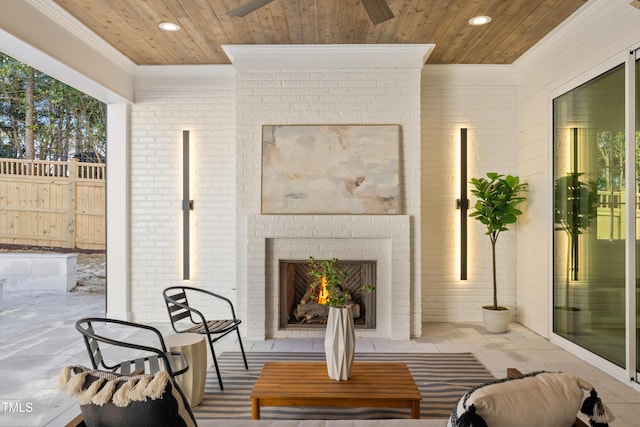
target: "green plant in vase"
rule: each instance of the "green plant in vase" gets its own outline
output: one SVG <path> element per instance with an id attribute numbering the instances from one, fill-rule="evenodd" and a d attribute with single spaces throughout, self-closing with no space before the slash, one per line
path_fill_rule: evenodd
<path id="1" fill-rule="evenodd" d="M 339 265 L 339 260 L 335 257 L 330 260 L 316 260 L 310 255 L 308 262 L 310 267 L 309 274 L 312 281 L 310 284 L 312 291 L 312 298 L 318 299 L 318 303 L 326 305 L 330 307 L 345 307 L 351 299 L 349 292 L 343 289 L 342 285 L 344 281 L 349 275 L 347 271 Z"/>
<path id="2" fill-rule="evenodd" d="M 329 307 L 324 343 L 328 374 L 331 379 L 340 380 L 346 380 L 350 377 L 354 360 L 355 348 L 355 330 L 351 306 L 352 299 L 348 290 L 344 289 L 343 285 L 349 274 L 340 264 L 339 260 L 335 257 L 330 260 L 316 260 L 310 255 L 308 262 L 310 267 L 309 274 L 311 279 L 312 299 L 317 299 L 318 303 L 325 305 Z M 374 289 L 368 285 L 364 287 L 367 291 Z"/>

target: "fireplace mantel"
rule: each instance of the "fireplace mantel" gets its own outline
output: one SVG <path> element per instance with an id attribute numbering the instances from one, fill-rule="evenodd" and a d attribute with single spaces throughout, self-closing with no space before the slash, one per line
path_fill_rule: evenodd
<path id="1" fill-rule="evenodd" d="M 222 47 L 235 68 L 256 69 L 356 69 L 386 68 L 402 69 L 409 68 L 422 69 L 428 57 L 435 47 L 435 44 L 380 44 L 372 45 L 358 44 L 354 45 L 346 44 L 308 44 L 304 45 L 223 45 Z"/>
<path id="2" fill-rule="evenodd" d="M 238 300 L 246 326 L 247 338 L 257 340 L 275 337 L 304 337 L 322 336 L 322 331 L 290 331 L 278 329 L 277 293 L 278 289 L 278 258 L 304 259 L 311 255 L 319 259 L 330 257 L 358 259 L 376 259 L 378 264 L 378 277 L 376 289 L 378 311 L 376 330 L 358 331 L 357 335 L 406 339 L 410 338 L 411 316 L 411 266 L 410 215 L 255 215 L 246 217 L 247 261 L 243 267 L 246 286 L 239 286 Z"/>

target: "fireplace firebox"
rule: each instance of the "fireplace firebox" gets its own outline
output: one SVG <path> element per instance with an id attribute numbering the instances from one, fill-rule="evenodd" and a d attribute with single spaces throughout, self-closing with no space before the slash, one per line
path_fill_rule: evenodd
<path id="1" fill-rule="evenodd" d="M 310 288 L 311 278 L 309 274 L 310 266 L 306 260 L 279 260 L 280 300 L 279 298 L 280 329 L 296 329 L 319 328 L 325 327 L 329 308 L 312 299 Z M 349 293 L 351 297 L 351 306 L 355 327 L 362 329 L 376 329 L 376 299 L 375 295 L 376 275 L 376 261 L 340 260 L 339 267 L 347 270 L 348 276 L 343 283 L 343 290 Z M 371 286 L 374 290 L 366 290 L 367 285 Z"/>

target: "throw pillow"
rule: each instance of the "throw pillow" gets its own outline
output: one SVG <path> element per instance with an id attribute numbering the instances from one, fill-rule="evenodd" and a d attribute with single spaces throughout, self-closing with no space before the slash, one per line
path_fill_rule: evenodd
<path id="1" fill-rule="evenodd" d="M 78 365 L 65 367 L 59 375 L 59 387 L 66 390 L 70 396 L 77 396 L 85 423 L 89 426 L 110 427 L 136 426 L 181 427 L 196 427 L 196 422 L 187 400 L 177 384 L 166 371 L 160 371 L 153 375 L 140 375 L 132 376 L 91 369 Z"/>
<path id="2" fill-rule="evenodd" d="M 497 380 L 486 383 L 469 391 L 460 399 L 449 420 L 448 427 L 541 427 L 563 427 L 572 426 L 579 411 L 588 414 L 593 426 L 606 427 L 613 417 L 597 396 L 592 385 L 578 377 L 567 373 L 536 372 L 519 378 Z M 583 402 L 584 390 L 589 390 L 592 394 Z"/>

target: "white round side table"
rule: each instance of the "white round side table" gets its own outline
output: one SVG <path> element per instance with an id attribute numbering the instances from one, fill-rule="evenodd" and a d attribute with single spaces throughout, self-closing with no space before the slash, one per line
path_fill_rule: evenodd
<path id="1" fill-rule="evenodd" d="M 203 335 L 192 333 L 180 333 L 166 336 L 164 339 L 167 346 L 172 351 L 179 351 L 183 353 L 189 366 L 189 370 L 183 374 L 176 376 L 176 380 L 192 408 L 199 405 L 202 402 L 206 380 L 207 368 L 207 354 L 206 341 Z"/>

